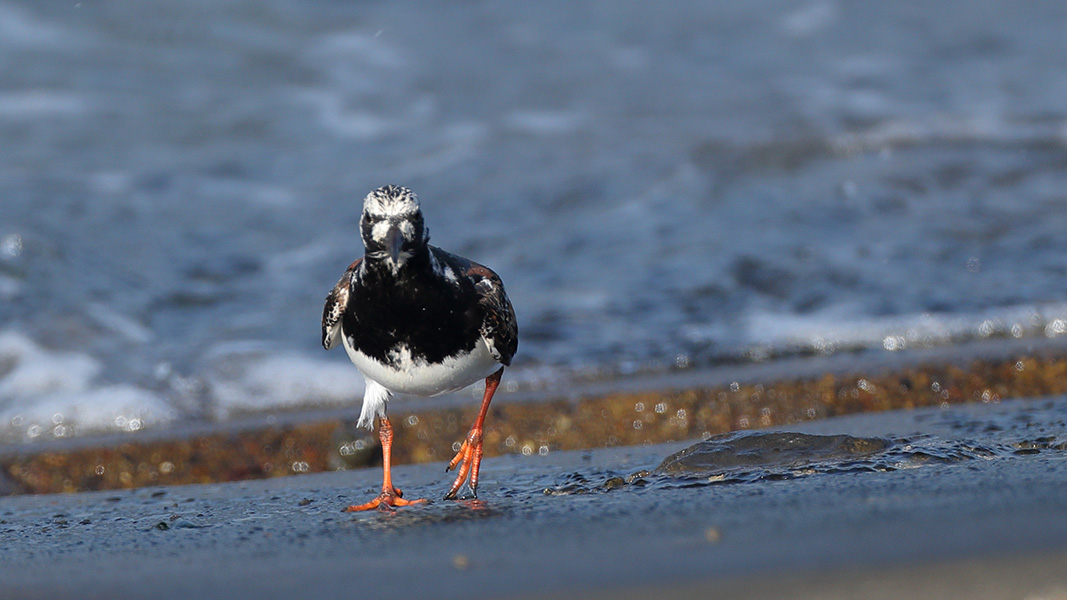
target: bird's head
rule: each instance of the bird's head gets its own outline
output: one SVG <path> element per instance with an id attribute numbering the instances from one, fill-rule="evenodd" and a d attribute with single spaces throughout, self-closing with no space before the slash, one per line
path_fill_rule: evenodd
<path id="1" fill-rule="evenodd" d="M 387 265 L 394 273 L 412 257 L 425 249 L 429 239 L 429 233 L 425 226 L 417 197 L 409 188 L 393 185 L 386 185 L 370 192 L 364 200 L 360 226 L 361 237 L 365 247 L 366 260 L 381 264 Z"/>

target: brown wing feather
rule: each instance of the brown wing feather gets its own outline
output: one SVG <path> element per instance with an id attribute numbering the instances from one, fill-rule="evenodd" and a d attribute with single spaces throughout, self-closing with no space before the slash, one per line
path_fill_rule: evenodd
<path id="1" fill-rule="evenodd" d="M 475 287 L 479 294 L 479 301 L 485 310 L 485 318 L 481 327 L 481 334 L 487 341 L 496 358 L 505 366 L 509 365 L 517 350 L 518 340 L 518 327 L 513 307 L 507 295 L 500 277 L 493 270 L 472 261 L 465 274 L 474 281 Z"/>
<path id="2" fill-rule="evenodd" d="M 336 346 L 341 337 L 341 318 L 347 306 L 351 281 L 362 259 L 357 259 L 348 268 L 326 298 L 323 311 L 322 322 L 322 346 L 328 350 Z"/>

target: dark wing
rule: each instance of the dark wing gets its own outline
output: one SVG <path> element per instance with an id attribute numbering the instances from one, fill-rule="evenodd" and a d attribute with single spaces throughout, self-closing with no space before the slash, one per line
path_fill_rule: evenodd
<path id="1" fill-rule="evenodd" d="M 508 366 L 517 350 L 518 340 L 518 327 L 513 307 L 507 295 L 501 280 L 495 272 L 484 266 L 472 261 L 464 274 L 473 282 L 485 314 L 481 329 L 481 334 L 488 344 L 493 356 L 504 365 Z"/>
<path id="2" fill-rule="evenodd" d="M 353 277 L 362 259 L 357 259 L 348 268 L 326 298 L 322 318 L 322 344 L 325 349 L 329 350 L 336 346 L 341 337 L 341 322 L 343 314 L 347 307 L 351 283 Z"/>

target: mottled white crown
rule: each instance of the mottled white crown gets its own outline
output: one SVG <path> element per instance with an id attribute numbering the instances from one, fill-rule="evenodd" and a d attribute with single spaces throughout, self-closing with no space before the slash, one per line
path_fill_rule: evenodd
<path id="1" fill-rule="evenodd" d="M 420 211 L 418 199 L 414 192 L 407 188 L 395 185 L 386 185 L 372 191 L 364 198 L 363 213 L 376 218 L 401 217 L 414 215 Z"/>

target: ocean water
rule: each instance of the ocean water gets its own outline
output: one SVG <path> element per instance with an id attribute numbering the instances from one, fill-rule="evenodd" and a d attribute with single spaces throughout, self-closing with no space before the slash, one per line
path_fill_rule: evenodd
<path id="1" fill-rule="evenodd" d="M 465 4 L 183 0 L 169 3 L 0 1 L 0 440 L 48 439 L 104 430 L 130 431 L 293 407 L 358 405 L 363 382 L 342 353 L 321 351 L 319 325 L 323 298 L 349 262 L 361 254 L 357 225 L 361 197 L 385 182 L 408 185 L 419 193 L 434 243 L 494 267 L 504 279 L 520 319 L 520 352 L 507 377 L 511 389 L 551 388 L 569 380 L 856 349 L 889 352 L 994 337 L 1055 337 L 1067 332 L 1064 249 L 1067 226 L 1067 7 L 1058 3 L 873 3 L 765 1 L 735 4 L 680 2 L 658 7 L 614 2 Z"/>

